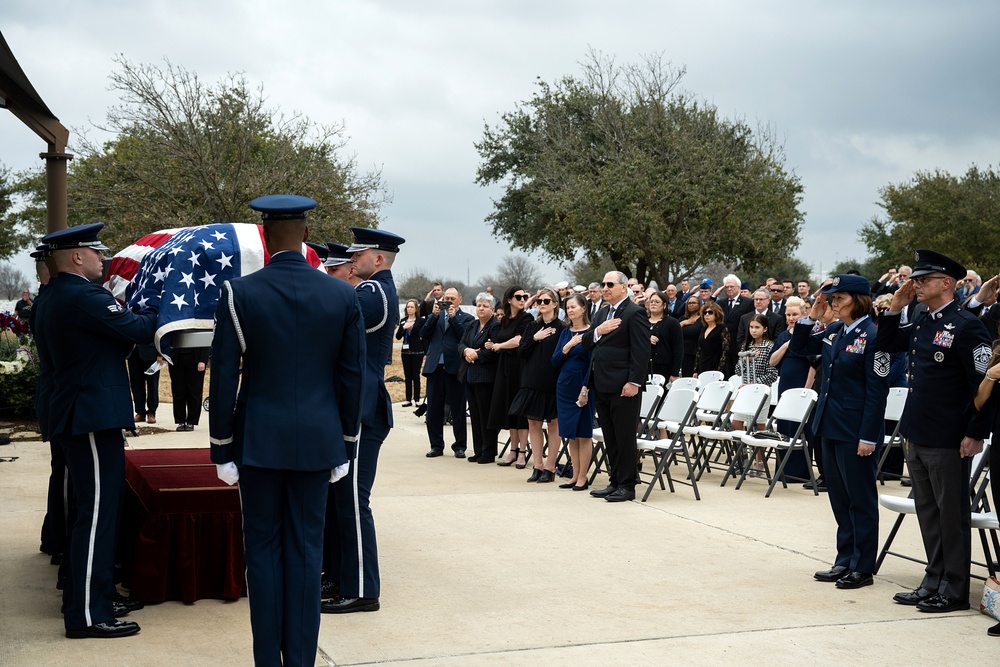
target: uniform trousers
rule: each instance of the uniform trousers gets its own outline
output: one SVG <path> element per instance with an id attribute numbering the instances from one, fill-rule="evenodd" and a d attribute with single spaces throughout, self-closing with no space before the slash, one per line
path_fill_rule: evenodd
<path id="1" fill-rule="evenodd" d="M 124 475 L 124 440 L 120 429 L 110 429 L 82 435 L 59 435 L 56 440 L 62 449 L 73 484 L 75 507 L 72 517 L 67 556 L 64 560 L 67 579 L 64 590 L 64 623 L 67 630 L 76 630 L 100 623 L 113 621 L 114 564 Z"/>
<path id="2" fill-rule="evenodd" d="M 240 468 L 239 490 L 242 508 L 247 583 L 255 665 L 313 666 L 315 662 L 320 621 L 321 583 L 324 513 L 331 471 L 297 471 L 264 469 L 245 466 Z"/>
<path id="3" fill-rule="evenodd" d="M 127 360 L 129 378 L 135 412 L 139 415 L 155 415 L 159 402 L 158 390 L 159 380 L 159 371 L 147 376 L 145 372 L 154 362 L 137 358 L 130 355 Z"/>
<path id="4" fill-rule="evenodd" d="M 455 374 L 448 373 L 443 365 L 439 365 L 435 371 L 427 376 L 427 404 L 426 427 L 431 448 L 437 451 L 443 451 L 445 445 L 443 433 L 445 403 L 451 406 L 452 427 L 455 441 L 452 447 L 454 451 L 465 451 L 467 447 L 466 418 L 466 395 L 465 386 L 460 382 Z"/>
<path id="5" fill-rule="evenodd" d="M 498 429 L 492 429 L 488 428 L 490 409 L 493 397 L 494 383 L 477 383 L 466 385 L 467 396 L 472 430 L 473 448 L 478 462 L 491 461 L 496 458 L 499 433 Z"/>
<path id="6" fill-rule="evenodd" d="M 907 449 L 907 464 L 911 479 L 917 517 L 928 563 L 921 587 L 958 600 L 968 600 L 970 590 L 971 534 L 971 501 L 969 489 L 969 478 L 971 470 L 971 457 L 961 457 L 958 449 L 924 447 L 909 441 Z"/>
<path id="7" fill-rule="evenodd" d="M 858 442 L 823 439 L 824 458 L 826 462 L 825 477 L 831 508 L 837 523 L 837 555 L 834 565 L 846 567 L 853 572 L 868 574 L 874 572 L 878 551 L 878 530 L 879 512 L 876 473 L 880 447 L 871 455 L 863 457 L 857 454 Z"/>
<path id="8" fill-rule="evenodd" d="M 202 410 L 205 371 L 197 370 L 198 360 L 198 353 L 191 349 L 174 349 L 173 354 L 173 363 L 169 366 L 172 389 L 174 421 L 178 424 L 198 425 Z"/>
<path id="9" fill-rule="evenodd" d="M 623 397 L 618 393 L 595 392 L 595 402 L 599 423 L 603 432 L 609 467 L 609 486 L 634 490 L 638 480 L 637 462 L 638 458 L 636 439 L 641 407 L 641 398 L 639 394 L 632 397 Z"/>
<path id="10" fill-rule="evenodd" d="M 327 529 L 325 537 L 325 572 L 328 580 L 339 584 L 339 594 L 346 598 L 377 598 L 381 595 L 376 534 L 370 503 L 380 449 L 390 430 L 383 401 L 377 401 L 375 425 L 369 426 L 362 425 L 359 443 L 345 442 L 350 464 L 348 474 L 330 486 L 330 498 L 327 504 Z"/>
<path id="11" fill-rule="evenodd" d="M 50 476 L 48 482 L 46 510 L 41 531 L 41 551 L 51 555 L 58 555 L 64 553 L 67 541 L 67 517 L 69 509 L 69 477 L 67 473 L 65 457 L 60 445 L 50 439 Z"/>

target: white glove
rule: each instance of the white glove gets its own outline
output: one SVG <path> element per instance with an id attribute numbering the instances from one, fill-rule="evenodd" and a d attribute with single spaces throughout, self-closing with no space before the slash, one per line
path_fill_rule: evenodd
<path id="1" fill-rule="evenodd" d="M 349 463 L 345 463 L 332 469 L 331 474 L 330 483 L 334 483 L 346 476 L 349 470 Z"/>
<path id="2" fill-rule="evenodd" d="M 216 464 L 218 478 L 222 481 L 231 486 L 237 483 L 239 479 L 239 471 L 234 461 L 222 464 Z"/>

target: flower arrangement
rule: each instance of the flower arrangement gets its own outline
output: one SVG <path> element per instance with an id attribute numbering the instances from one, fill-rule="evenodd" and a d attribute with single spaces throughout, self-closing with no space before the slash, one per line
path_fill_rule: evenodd
<path id="1" fill-rule="evenodd" d="M 38 374 L 37 351 L 27 323 L 6 312 L 0 312 L 0 414 L 29 418 L 34 416 L 34 405 Z"/>

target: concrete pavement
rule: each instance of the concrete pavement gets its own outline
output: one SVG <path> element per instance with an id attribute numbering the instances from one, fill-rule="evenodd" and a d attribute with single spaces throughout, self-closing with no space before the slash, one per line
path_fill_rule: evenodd
<path id="1" fill-rule="evenodd" d="M 699 503 L 684 485 L 673 494 L 655 489 L 648 503 L 612 504 L 550 484 L 526 484 L 529 470 L 476 465 L 448 456 L 429 460 L 423 422 L 396 405 L 396 426 L 383 447 L 372 503 L 379 533 L 382 591 L 380 612 L 323 617 L 318 665 L 410 664 L 451 665 L 747 664 L 958 663 L 990 662 L 1000 649 L 1000 641 L 985 634 L 992 621 L 975 611 L 930 616 L 891 602 L 892 594 L 918 585 L 923 566 L 889 557 L 871 587 L 846 592 L 813 580 L 811 574 L 832 564 L 835 528 L 826 498 L 794 486 L 764 498 L 765 482 L 749 479 L 741 490 L 718 486 L 722 473 L 705 475 Z M 232 603 L 210 600 L 152 605 L 129 616 L 143 627 L 138 637 L 111 640 L 65 640 L 53 567 L 38 549 L 48 471 L 48 445 L 25 441 L 0 448 L 0 456 L 18 456 L 17 462 L 0 464 L 0 665 L 252 665 L 247 599 Z M 207 418 L 195 431 L 141 436 L 130 441 L 135 448 L 207 446 Z M 916 523 L 911 516 L 904 523 L 894 548 L 915 555 L 922 554 Z M 977 610 L 982 585 L 973 580 L 971 601 Z M 883 540 L 895 517 L 882 510 Z M 172 430 L 168 406 L 162 407 L 161 427 Z M 906 496 L 900 485 L 891 482 L 883 491 Z M 974 535 L 973 553 L 982 552 Z"/>

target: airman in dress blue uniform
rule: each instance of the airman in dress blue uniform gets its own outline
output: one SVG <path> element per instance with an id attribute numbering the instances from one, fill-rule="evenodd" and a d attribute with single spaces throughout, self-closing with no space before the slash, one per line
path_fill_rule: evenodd
<path id="1" fill-rule="evenodd" d="M 357 446 L 348 445 L 349 471 L 347 476 L 333 485 L 334 503 L 327 510 L 336 514 L 336 530 L 328 530 L 328 579 L 339 584 L 339 595 L 322 603 L 323 613 L 345 613 L 379 610 L 380 585 L 375 527 L 370 506 L 370 497 L 375 478 L 379 451 L 393 424 L 391 400 L 385 386 L 384 369 L 391 361 L 393 336 L 398 318 L 398 297 L 390 269 L 404 239 L 389 232 L 364 228 L 351 228 L 355 242 L 345 251 L 352 254 L 353 274 L 361 280 L 356 287 L 366 329 L 365 388 L 363 399 L 361 434 Z M 333 524 L 328 516 L 328 527 Z"/>
<path id="2" fill-rule="evenodd" d="M 35 314 L 35 336 L 44 375 L 38 398 L 40 424 L 44 435 L 60 447 L 73 483 L 75 513 L 69 535 L 67 579 L 64 591 L 64 619 L 67 638 L 131 636 L 140 630 L 136 623 L 115 620 L 114 593 L 114 556 L 124 475 L 124 441 L 122 430 L 135 428 L 125 359 L 136 343 L 152 343 L 157 314 L 152 306 L 138 315 L 122 307 L 107 290 L 94 283 L 103 276 L 103 251 L 109 249 L 96 238 L 104 223 L 93 223 L 54 232 L 42 238 L 60 274 L 37 305 Z"/>
<path id="3" fill-rule="evenodd" d="M 353 266 L 351 260 L 353 253 L 349 251 L 348 246 L 334 243 L 326 243 L 327 251 L 327 256 L 322 265 L 329 275 L 340 279 L 353 285 L 357 284 L 359 280 L 353 271 Z"/>
<path id="4" fill-rule="evenodd" d="M 912 484 L 915 507 L 928 562 L 921 585 L 913 591 L 895 594 L 894 600 L 926 612 L 946 612 L 969 609 L 971 542 L 969 481 L 972 456 L 982 451 L 983 441 L 990 433 L 991 415 L 975 410 L 973 400 L 991 354 L 991 338 L 979 318 L 960 307 L 953 297 L 957 280 L 964 278 L 967 271 L 956 261 L 933 250 L 919 249 L 910 279 L 895 292 L 889 311 L 881 315 L 876 346 L 880 352 L 909 352 L 909 394 L 900 422 L 900 433 L 907 439 L 906 458 Z M 900 313 L 914 296 L 928 308 L 906 326 L 900 326 Z"/>
<path id="5" fill-rule="evenodd" d="M 272 258 L 261 270 L 224 283 L 216 315 L 209 411 L 212 461 L 218 464 L 219 478 L 231 484 L 238 481 L 242 505 L 247 578 L 255 663 L 263 665 L 314 665 L 320 620 L 320 578 L 325 508 L 330 480 L 347 473 L 346 443 L 353 443 L 358 435 L 364 386 L 364 326 L 355 290 L 311 267 L 300 250 L 308 232 L 306 214 L 317 202 L 294 194 L 255 198 L 250 207 L 262 213 L 264 240 Z"/>
<path id="6" fill-rule="evenodd" d="M 876 477 L 878 454 L 884 437 L 884 417 L 891 363 L 889 354 L 874 350 L 878 329 L 871 319 L 870 282 L 861 276 L 839 275 L 822 290 L 814 310 L 817 318 L 828 306 L 839 319 L 823 331 L 813 335 L 814 320 L 804 317 L 795 325 L 789 349 L 803 355 L 822 355 L 823 373 L 814 422 L 814 431 L 822 437 L 824 471 L 831 507 L 837 523 L 837 555 L 833 567 L 813 575 L 820 581 L 836 582 L 838 588 L 851 589 L 871 585 L 878 552 L 878 503 Z"/>

